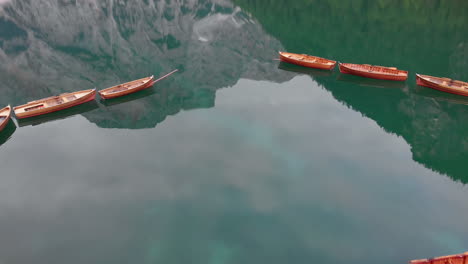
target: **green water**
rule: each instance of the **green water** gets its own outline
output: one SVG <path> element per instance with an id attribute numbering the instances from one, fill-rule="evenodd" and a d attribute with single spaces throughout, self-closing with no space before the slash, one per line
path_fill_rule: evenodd
<path id="1" fill-rule="evenodd" d="M 0 1 L 0 105 L 14 105 L 64 92 L 104 87 L 154 74 L 158 77 L 176 68 L 181 71 L 144 91 L 114 100 L 92 102 L 46 116 L 11 122 L 0 136 L 0 263 L 360 263 L 405 263 L 409 260 L 468 251 L 468 175 L 465 164 L 468 157 L 468 99 L 416 86 L 414 74 L 419 73 L 468 80 L 468 16 L 468 5 L 462 1 L 252 1 L 46 1 L 38 1 Z M 273 60 L 279 50 L 312 54 L 342 61 L 393 66 L 411 71 L 409 81 L 401 83 L 363 79 L 334 72 L 305 69 Z"/>

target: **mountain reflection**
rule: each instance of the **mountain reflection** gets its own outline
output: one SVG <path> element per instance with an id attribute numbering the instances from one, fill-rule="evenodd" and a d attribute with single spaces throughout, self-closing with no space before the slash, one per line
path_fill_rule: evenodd
<path id="1" fill-rule="evenodd" d="M 0 203 L 1 263 L 301 263 L 312 260 L 323 263 L 402 263 L 430 252 L 457 250 L 467 245 L 467 229 L 463 219 L 467 217 L 466 189 L 412 162 L 406 142 L 411 146 L 412 158 L 427 167 L 467 184 L 468 178 L 464 173 L 468 144 L 465 120 L 468 116 L 467 107 L 446 94 L 440 100 L 436 91 L 414 87 L 414 74 L 407 83 L 396 83 L 343 76 L 338 73 L 307 69 L 274 61 L 279 50 L 314 54 L 335 59 L 392 66 L 463 79 L 466 62 L 458 57 L 466 52 L 464 4 L 459 1 L 457 7 L 443 1 L 356 1 L 272 0 L 268 1 L 240 0 L 234 4 L 223 0 L 186 1 L 124 0 L 16 0 L 0 6 L 0 77 L 0 105 L 15 104 L 64 92 L 95 87 L 99 89 L 153 74 L 157 76 L 177 68 L 180 72 L 146 90 L 113 100 L 100 100 L 58 113 L 19 122 L 20 127 L 13 139 L 0 147 L 3 160 Z M 211 108 L 216 102 L 219 107 L 211 111 L 192 111 L 160 124 L 171 116 L 190 109 Z M 12 121 L 4 134 L 0 134 L 0 146 L 17 128 Z M 433 18 L 434 28 L 425 29 L 431 13 L 443 14 Z"/>
<path id="2" fill-rule="evenodd" d="M 246 12 L 250 12 L 264 27 L 268 32 L 281 41 L 287 50 L 312 54 L 342 61 L 392 66 L 410 71 L 410 78 L 401 89 L 381 89 L 381 82 L 345 76 L 339 76 L 337 81 L 326 77 L 315 76 L 316 81 L 330 91 L 336 99 L 374 120 L 385 130 L 403 137 L 411 146 L 414 160 L 435 171 L 449 175 L 452 179 L 468 183 L 465 164 L 468 157 L 468 126 L 465 121 L 468 117 L 468 110 L 459 96 L 452 96 L 436 91 L 420 91 L 427 88 L 415 87 L 414 73 L 418 72 L 464 80 L 468 80 L 468 59 L 468 30 L 466 32 L 468 4 L 462 1 L 427 1 L 423 2 L 415 0 L 383 1 L 362 0 L 349 2 L 316 0 L 310 1 L 296 1 L 274 0 L 265 5 L 253 0 L 235 0 Z M 278 21 L 292 21 L 285 24 Z M 308 32 L 308 34 L 298 34 L 298 32 Z"/>
<path id="3" fill-rule="evenodd" d="M 406 88 L 406 84 L 405 82 L 395 81 L 383 80 L 367 78 L 364 78 L 357 76 L 347 74 L 343 74 L 339 73 L 337 79 L 339 81 L 347 82 L 361 86 L 367 86 L 377 88 L 398 88 L 402 89 Z"/>
<path id="4" fill-rule="evenodd" d="M 325 76 L 331 76 L 334 72 L 329 70 L 324 70 L 309 68 L 304 67 L 284 62 L 279 62 L 278 67 L 278 68 L 282 70 L 287 71 L 309 75 L 312 77 Z"/>
<path id="5" fill-rule="evenodd" d="M 3 6 L 0 19 L 0 43 L 2 50 L 0 54 L 0 76 L 8 81 L 0 84 L 0 89 L 4 90 L 0 103 L 18 104 L 34 99 L 95 86 L 100 89 L 153 74 L 157 76 L 176 68 L 182 72 L 154 86 L 157 95 L 112 107 L 111 111 L 95 111 L 84 114 L 87 119 L 101 127 L 130 128 L 144 128 L 153 127 L 167 117 L 185 109 L 213 107 L 216 89 L 233 85 L 242 77 L 253 79 L 271 79 L 280 82 L 291 78 L 292 74 L 281 73 L 271 61 L 281 47 L 280 43 L 263 32 L 261 26 L 253 22 L 247 15 L 227 1 L 147 1 L 131 0 L 114 2 L 109 1 L 13 1 Z"/>
<path id="6" fill-rule="evenodd" d="M 178 67 L 181 73 L 140 94 L 105 103 L 105 111 L 89 111 L 82 114 L 90 121 L 104 128 L 150 128 L 182 110 L 214 107 L 217 89 L 234 85 L 241 78 L 284 82 L 299 72 L 310 75 L 333 94 L 336 99 L 374 120 L 386 131 L 402 136 L 412 147 L 413 159 L 432 169 L 468 184 L 463 162 L 468 158 L 468 126 L 464 121 L 468 116 L 468 111 L 462 100 L 432 92 L 421 92 L 414 86 L 414 72 L 467 80 L 468 34 L 466 30 L 468 5 L 462 1 L 427 1 L 423 3 L 417 0 L 383 1 L 362 0 L 349 2 L 316 0 L 310 1 L 295 1 L 275 0 L 265 3 L 251 0 L 217 1 L 71 1 L 28 1 L 9 1 L 1 6 L 0 27 L 0 71 L 2 95 L 0 105 L 24 103 L 29 100 L 95 86 L 99 89 L 153 74 L 158 75 Z M 333 73 L 300 69 L 272 61 L 282 49 L 294 52 L 308 53 L 342 61 L 393 66 L 410 71 L 410 78 L 406 84 L 396 84 L 344 76 L 332 77 Z"/>

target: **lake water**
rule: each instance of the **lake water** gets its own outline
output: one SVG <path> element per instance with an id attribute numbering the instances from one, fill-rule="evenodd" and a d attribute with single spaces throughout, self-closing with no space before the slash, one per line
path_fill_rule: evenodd
<path id="1" fill-rule="evenodd" d="M 468 105 L 468 99 L 415 85 L 415 72 L 468 81 L 468 4 L 464 1 L 372 0 L 340 1 L 273 0 L 266 2 L 250 0 L 138 1 L 0 0 L 0 106 L 17 105 L 56 94 L 92 88 L 100 89 L 150 75 L 160 76 L 177 68 L 180 72 L 139 93 L 109 101 L 100 100 L 45 116 L 12 122 L 0 135 L 0 263 L 114 263 L 347 263 L 406 263 L 410 260 L 468 251 Z M 399 83 L 366 79 L 330 72 L 306 69 L 274 61 L 281 50 L 315 55 L 346 62 L 393 66 L 410 71 L 408 82 Z"/>

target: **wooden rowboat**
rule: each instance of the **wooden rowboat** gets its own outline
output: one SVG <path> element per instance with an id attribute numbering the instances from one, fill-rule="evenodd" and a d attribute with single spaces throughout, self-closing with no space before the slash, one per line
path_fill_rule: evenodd
<path id="1" fill-rule="evenodd" d="M 150 87 L 155 83 L 165 78 L 178 71 L 177 69 L 173 71 L 157 79 L 158 80 L 153 80 L 154 75 L 140 79 L 110 87 L 99 91 L 100 96 L 104 99 L 109 99 L 118 97 L 133 93 Z"/>
<path id="2" fill-rule="evenodd" d="M 36 116 L 53 112 L 57 111 L 78 105 L 95 99 L 96 89 L 91 89 L 70 93 L 66 93 L 56 96 L 54 96 L 34 101 L 28 103 L 20 106 L 14 107 L 14 111 L 17 118 L 26 118 Z"/>
<path id="3" fill-rule="evenodd" d="M 103 99 L 109 99 L 118 97 L 122 96 L 142 90 L 149 87 L 153 85 L 153 76 L 149 76 L 151 77 L 147 77 L 118 85 L 104 89 L 98 92 Z"/>
<path id="4" fill-rule="evenodd" d="M 319 57 L 303 54 L 299 54 L 284 52 L 279 52 L 280 59 L 281 61 L 290 63 L 306 67 L 315 68 L 319 69 L 332 70 L 336 65 L 336 61 L 331 60 Z"/>
<path id="5" fill-rule="evenodd" d="M 0 131 L 1 131 L 5 128 L 9 121 L 11 116 L 11 107 L 9 106 L 6 107 L 0 110 Z"/>
<path id="6" fill-rule="evenodd" d="M 417 85 L 423 86 L 450 93 L 459 95 L 468 96 L 468 83 L 447 78 L 443 78 L 430 76 L 426 75 L 416 74 L 416 81 Z"/>
<path id="7" fill-rule="evenodd" d="M 413 264 L 468 264 L 468 252 L 464 252 L 466 253 L 461 254 L 438 257 L 430 259 L 423 259 L 413 260 L 408 263 Z"/>
<path id="8" fill-rule="evenodd" d="M 339 69 L 341 73 L 356 75 L 369 78 L 388 80 L 401 81 L 405 81 L 408 76 L 408 72 L 403 70 L 399 70 L 395 67 L 388 67 L 372 65 L 364 64 L 339 63 Z"/>

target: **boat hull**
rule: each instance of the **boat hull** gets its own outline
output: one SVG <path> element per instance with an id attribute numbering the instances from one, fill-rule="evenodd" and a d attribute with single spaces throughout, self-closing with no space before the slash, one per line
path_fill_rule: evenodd
<path id="1" fill-rule="evenodd" d="M 431 81 L 431 78 L 437 79 L 441 79 L 442 80 L 443 78 L 434 77 L 432 76 L 428 76 L 417 74 L 416 75 L 416 81 L 417 85 L 426 87 L 438 90 L 444 92 L 460 95 L 464 96 L 468 96 L 468 85 L 467 83 L 467 88 L 463 89 L 458 89 L 444 85 L 438 84 L 437 82 Z"/>
<path id="2" fill-rule="evenodd" d="M 280 61 L 298 65 L 300 66 L 319 69 L 328 70 L 332 70 L 336 65 L 336 61 L 334 61 L 315 56 L 305 55 L 296 54 L 292 53 L 281 52 L 279 53 L 280 57 Z M 316 59 L 316 62 L 312 61 Z M 302 58 L 304 59 L 299 59 Z"/>
<path id="3" fill-rule="evenodd" d="M 89 92 L 85 95 L 81 97 L 71 101 L 53 106 L 41 108 L 34 110 L 23 112 L 17 111 L 20 109 L 25 108 L 28 104 L 20 106 L 15 107 L 15 116 L 20 119 L 32 117 L 50 113 L 58 111 L 65 109 L 85 103 L 91 101 L 95 99 L 96 91 L 96 89 L 93 89 L 86 92 Z M 62 96 L 63 95 L 59 95 L 58 97 Z"/>
<path id="4" fill-rule="evenodd" d="M 352 67 L 347 66 L 346 64 L 341 64 L 340 62 L 339 67 L 339 69 L 341 73 L 355 75 L 363 77 L 377 79 L 386 80 L 399 81 L 403 81 L 407 80 L 407 71 L 406 74 L 387 74 L 380 72 L 374 71 L 376 72 L 362 70 L 360 69 L 355 69 Z M 378 66 L 374 66 L 372 67 L 376 67 Z M 403 72 L 405 71 L 400 71 Z"/>
<path id="5" fill-rule="evenodd" d="M 9 122 L 11 115 L 11 107 L 9 106 L 6 107 L 0 110 L 0 132 L 6 127 Z"/>
<path id="6" fill-rule="evenodd" d="M 408 263 L 412 264 L 448 264 L 446 263 L 455 264 L 464 264 L 468 263 L 468 252 L 466 252 L 462 254 L 452 255 L 437 257 L 430 259 L 423 259 L 413 260 Z"/>
<path id="7" fill-rule="evenodd" d="M 99 95 L 104 99 L 110 99 L 119 97 L 127 95 L 133 93 L 137 92 L 150 87 L 154 84 L 153 77 L 152 75 L 151 77 L 147 77 L 148 80 L 145 80 L 143 84 L 140 85 L 133 88 L 115 92 L 108 92 L 112 90 L 113 89 L 119 88 L 116 86 L 112 87 L 99 91 Z M 123 86 L 137 81 L 133 81 L 131 82 L 125 83 L 119 86 Z"/>

